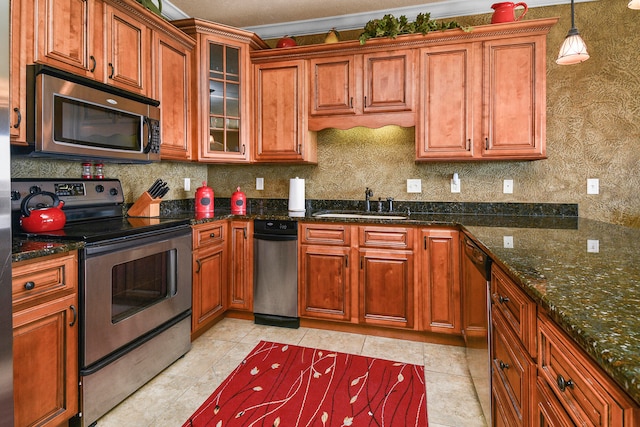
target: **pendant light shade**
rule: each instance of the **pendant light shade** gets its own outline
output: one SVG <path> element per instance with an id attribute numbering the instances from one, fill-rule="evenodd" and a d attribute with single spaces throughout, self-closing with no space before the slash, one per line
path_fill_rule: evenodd
<path id="1" fill-rule="evenodd" d="M 628 4 L 628 8 L 633 9 L 640 10 L 640 0 L 630 0 Z"/>
<path id="2" fill-rule="evenodd" d="M 572 0 L 571 3 L 571 28 L 560 48 L 560 51 L 556 63 L 560 65 L 569 65 L 583 62 L 590 57 L 587 51 L 586 45 L 580 35 L 575 25 L 574 16 L 574 1 Z M 632 0 L 632 2 L 640 2 L 640 0 Z"/>

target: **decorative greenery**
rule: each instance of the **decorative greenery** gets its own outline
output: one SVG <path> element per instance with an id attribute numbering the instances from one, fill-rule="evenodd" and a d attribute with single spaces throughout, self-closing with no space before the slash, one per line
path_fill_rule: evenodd
<path id="1" fill-rule="evenodd" d="M 394 39 L 399 35 L 420 33 L 424 35 L 432 31 L 460 28 L 466 31 L 471 31 L 472 27 L 463 27 L 458 23 L 454 21 L 446 22 L 431 20 L 430 13 L 419 13 L 414 22 L 410 22 L 406 16 L 402 15 L 398 18 L 390 14 L 384 15 L 383 19 L 375 19 L 370 21 L 365 25 L 363 33 L 359 36 L 360 44 L 365 44 L 367 40 L 371 38 L 386 37 Z"/>

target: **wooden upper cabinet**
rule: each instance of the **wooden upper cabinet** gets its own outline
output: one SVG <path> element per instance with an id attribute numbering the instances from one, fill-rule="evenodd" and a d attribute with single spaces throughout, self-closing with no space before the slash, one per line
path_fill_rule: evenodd
<path id="1" fill-rule="evenodd" d="M 306 62 L 302 60 L 289 60 L 255 64 L 254 69 L 255 100 L 254 104 L 255 126 L 256 137 L 254 148 L 254 161 L 264 162 L 317 163 L 316 135 L 307 129 Z"/>
<path id="2" fill-rule="evenodd" d="M 10 136 L 11 144 L 22 145 L 26 145 L 26 65 L 30 62 L 27 57 L 28 49 L 25 47 L 28 42 L 26 37 L 29 24 L 27 24 L 29 15 L 22 3 L 26 2 L 14 0 L 10 2 L 10 58 L 9 77 L 10 83 L 9 87 L 10 127 Z"/>
<path id="3" fill-rule="evenodd" d="M 483 124 L 482 128 L 484 141 L 482 154 L 483 158 L 546 158 L 546 36 L 542 36 L 517 37 L 506 40 L 492 40 L 484 43 Z"/>
<path id="4" fill-rule="evenodd" d="M 151 61 L 151 30 L 141 21 L 130 14 L 108 4 L 105 4 L 105 43 L 106 49 L 103 67 L 106 83 L 146 96 L 151 96 L 151 70 L 148 65 Z"/>
<path id="5" fill-rule="evenodd" d="M 193 155 L 191 135 L 192 131 L 192 121 L 190 112 L 191 102 L 191 95 L 190 88 L 192 75 L 191 70 L 191 59 L 193 44 L 155 31 L 153 35 L 154 79 L 154 91 L 153 98 L 161 100 L 160 110 L 161 118 L 161 151 L 162 159 L 179 160 L 191 160 Z"/>
<path id="6" fill-rule="evenodd" d="M 101 19 L 102 3 L 97 1 L 77 0 L 43 0 L 27 1 L 21 0 L 24 8 L 23 13 L 29 13 L 30 8 L 34 8 L 31 15 L 34 19 L 33 62 L 42 63 L 71 72 L 93 78 L 101 52 L 99 42 L 101 38 Z"/>
<path id="7" fill-rule="evenodd" d="M 453 156 L 460 159 L 470 158 L 474 155 L 473 138 L 473 93 L 474 88 L 473 75 L 473 51 L 471 43 L 420 49 L 420 77 L 419 81 L 420 101 L 416 131 L 417 159 L 439 158 Z"/>
<path id="8" fill-rule="evenodd" d="M 250 50 L 266 48 L 264 42 L 253 33 L 219 24 L 197 19 L 186 19 L 172 22 L 174 25 L 194 39 L 196 44 L 191 63 L 192 76 L 191 91 L 191 109 L 195 121 L 191 136 L 195 152 L 194 156 L 199 162 L 218 163 L 247 163 L 251 161 L 251 145 L 252 138 L 250 101 L 252 88 Z"/>
<path id="9" fill-rule="evenodd" d="M 310 115 L 309 126 L 311 130 L 318 130 L 329 127 L 335 127 L 345 129 L 360 125 L 378 127 L 387 124 L 395 124 L 412 127 L 415 119 L 413 115 L 413 84 L 415 63 L 413 50 L 394 50 L 394 51 L 352 55 L 313 58 L 309 59 L 310 87 Z M 368 114 L 375 113 L 400 113 L 410 114 L 376 116 Z"/>

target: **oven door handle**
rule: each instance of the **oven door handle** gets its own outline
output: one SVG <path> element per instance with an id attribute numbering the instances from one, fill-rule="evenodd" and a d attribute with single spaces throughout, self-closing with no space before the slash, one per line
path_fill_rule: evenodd
<path id="1" fill-rule="evenodd" d="M 73 327 L 75 324 L 77 320 L 77 310 L 75 306 L 71 304 L 70 309 L 72 312 L 73 316 L 71 321 L 69 324 L 70 327 Z"/>

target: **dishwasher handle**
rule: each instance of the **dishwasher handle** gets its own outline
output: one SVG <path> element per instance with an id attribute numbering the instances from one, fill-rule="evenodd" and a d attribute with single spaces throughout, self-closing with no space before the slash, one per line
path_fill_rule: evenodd
<path id="1" fill-rule="evenodd" d="M 475 243 L 465 236 L 464 241 L 464 251 L 467 259 L 471 261 L 477 269 L 481 271 L 488 281 L 490 279 L 491 263 L 492 262 L 488 255 L 481 250 Z"/>
<path id="2" fill-rule="evenodd" d="M 254 233 L 253 238 L 257 240 L 276 241 L 293 241 L 297 240 L 297 235 L 285 234 L 272 234 Z"/>

